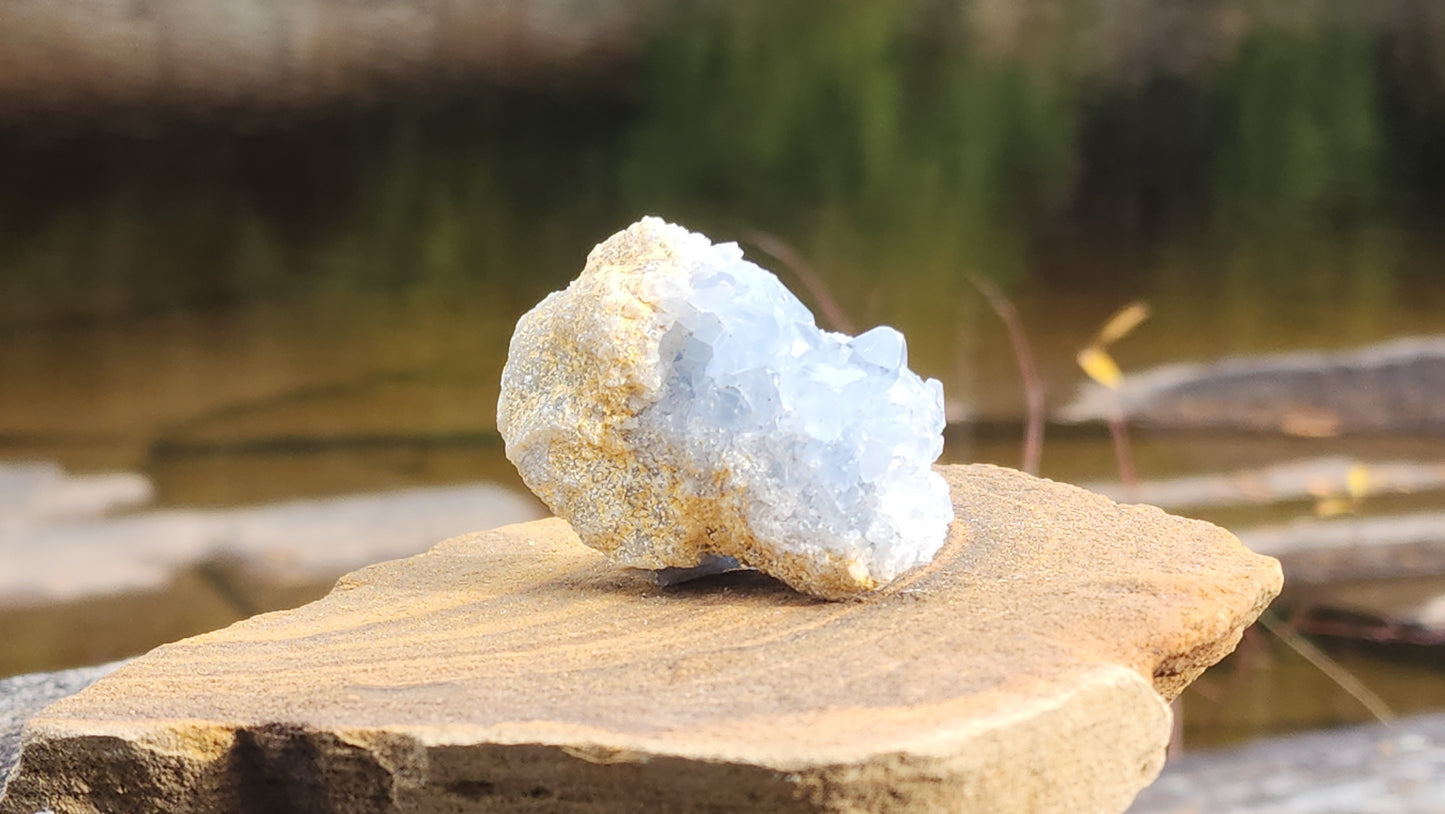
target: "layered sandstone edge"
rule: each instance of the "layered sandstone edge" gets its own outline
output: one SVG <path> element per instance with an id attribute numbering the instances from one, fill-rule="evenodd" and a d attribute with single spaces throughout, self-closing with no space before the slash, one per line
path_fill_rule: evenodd
<path id="1" fill-rule="evenodd" d="M 643 573 L 618 569 L 581 544 L 562 521 L 547 520 L 454 538 L 415 558 L 382 563 L 348 576 L 323 600 L 162 647 L 31 719 L 0 812 L 107 810 L 123 800 L 131 810 L 256 810 L 286 801 L 336 811 L 620 811 L 660 805 L 676 811 L 1121 811 L 1161 769 L 1171 723 L 1166 701 L 1227 652 L 1281 587 L 1277 562 L 1251 554 L 1222 529 L 997 467 L 944 466 L 958 516 L 940 558 L 864 601 L 830 603 L 809 599 L 757 574 L 733 574 L 663 589 Z"/>

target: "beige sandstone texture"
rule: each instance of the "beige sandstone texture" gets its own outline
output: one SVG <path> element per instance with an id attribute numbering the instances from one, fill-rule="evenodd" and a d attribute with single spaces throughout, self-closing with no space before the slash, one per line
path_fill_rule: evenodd
<path id="1" fill-rule="evenodd" d="M 1171 726 L 1166 701 L 1228 651 L 1281 587 L 1278 564 L 1248 552 L 1222 529 L 1003 469 L 976 465 L 944 468 L 959 516 L 937 561 L 864 600 L 831 603 L 805 597 L 758 573 L 734 573 L 662 589 L 645 573 L 620 569 L 581 544 L 562 521 L 546 520 L 448 540 L 421 556 L 372 566 L 347 577 L 323 600 L 160 648 L 32 719 L 0 813 L 111 811 L 700 812 L 1120 812 L 1159 772 Z"/>

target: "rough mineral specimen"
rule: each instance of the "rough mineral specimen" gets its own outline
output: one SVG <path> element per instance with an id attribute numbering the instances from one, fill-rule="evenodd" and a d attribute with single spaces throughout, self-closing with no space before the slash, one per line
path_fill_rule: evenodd
<path id="1" fill-rule="evenodd" d="M 646 218 L 593 249 L 583 274 L 565 290 L 551 294 L 518 322 L 503 375 L 497 422 L 509 457 L 532 490 L 586 542 L 624 565 L 651 569 L 703 567 L 731 558 L 810 594 L 835 599 L 876 589 L 910 567 L 928 562 L 942 545 L 952 513 L 947 486 L 930 466 L 942 451 L 943 397 L 941 384 L 908 371 L 903 335 L 881 326 L 853 338 L 819 330 L 810 312 L 771 273 L 744 259 L 737 244 L 712 245 L 707 238 L 656 218 Z"/>

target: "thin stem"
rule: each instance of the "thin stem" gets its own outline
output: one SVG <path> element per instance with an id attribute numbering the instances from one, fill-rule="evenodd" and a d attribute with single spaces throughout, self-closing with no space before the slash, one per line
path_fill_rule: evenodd
<path id="1" fill-rule="evenodd" d="M 1388 705 L 1353 674 L 1307 639 L 1284 626 L 1269 613 L 1264 613 L 1258 620 L 1260 625 L 1277 637 L 1292 650 L 1329 678 L 1363 706 L 1380 722 L 1388 723 L 1396 717 Z"/>
<path id="2" fill-rule="evenodd" d="M 744 234 L 744 240 L 753 244 L 778 260 L 791 271 L 808 291 L 832 329 L 852 335 L 856 333 L 856 328 L 817 271 L 788 243 L 774 234 L 752 229 Z"/>
<path id="3" fill-rule="evenodd" d="M 1172 715 L 1171 732 L 1170 740 L 1166 748 L 1166 760 L 1172 760 L 1182 755 L 1185 751 L 1184 736 L 1184 709 L 1181 695 L 1169 703 Z"/>
<path id="4" fill-rule="evenodd" d="M 1044 419 L 1046 391 L 1037 371 L 1027 336 L 1016 308 L 992 282 L 977 275 L 969 275 L 970 281 L 983 296 L 1006 326 L 1019 370 L 1026 401 L 1026 426 L 1021 470 L 1029 474 L 1038 475 L 1045 427 Z"/>
<path id="5" fill-rule="evenodd" d="M 1131 502 L 1135 500 L 1137 489 L 1137 478 L 1126 423 L 1121 410 L 1117 410 L 1110 415 L 1108 423 L 1121 480 L 1126 494 Z"/>

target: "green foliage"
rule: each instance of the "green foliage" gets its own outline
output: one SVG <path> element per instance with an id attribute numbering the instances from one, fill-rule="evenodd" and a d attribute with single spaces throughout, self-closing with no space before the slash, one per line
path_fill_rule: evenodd
<path id="1" fill-rule="evenodd" d="M 1314 21 L 1302 26 L 1261 28 L 1249 36 L 1219 80 L 1227 124 L 1221 142 L 1217 170 L 1217 207 L 1229 224 L 1248 229 L 1304 229 L 1367 220 L 1377 213 L 1383 151 L 1375 63 L 1375 34 L 1364 28 Z"/>
<path id="2" fill-rule="evenodd" d="M 1023 20 L 1010 35 L 986 19 L 1002 9 L 941 0 L 844 0 L 826 4 L 742 0 L 677 6 L 656 27 L 626 96 L 475 91 L 256 135 L 178 128 L 155 138 L 87 138 L 42 148 L 10 139 L 0 149 L 0 326 L 112 317 L 286 297 L 419 299 L 447 306 L 459 291 L 487 291 L 515 311 L 575 274 L 590 245 L 642 213 L 659 213 L 726 239 L 760 228 L 784 237 L 825 272 L 844 306 L 866 321 L 949 322 L 971 272 L 1014 283 L 1034 273 L 1041 236 L 1108 221 L 1096 212 L 1117 205 L 1106 175 L 1131 171 L 1130 205 L 1163 224 L 1146 235 L 1190 250 L 1227 247 L 1222 262 L 1194 264 L 1225 283 L 1242 308 L 1270 287 L 1350 287 L 1387 306 L 1399 261 L 1384 224 L 1397 215 L 1386 191 L 1408 185 L 1415 201 L 1435 203 L 1445 172 L 1436 146 L 1445 100 L 1426 42 L 1384 59 L 1387 29 L 1324 2 L 1290 0 L 1244 16 L 1241 38 L 1192 73 L 1110 57 L 1098 41 L 1113 7 L 1105 1 L 1007 6 Z M 1149 142 L 1175 140 L 1188 128 L 1187 150 Z M 1188 122 L 1170 129 L 1155 120 L 1183 113 Z M 1169 42 L 1144 42 L 1142 52 L 1167 51 Z M 1199 8 L 1200 30 L 1218 21 Z"/>
<path id="3" fill-rule="evenodd" d="M 972 41 L 966 18 L 953 3 L 854 1 L 832 4 L 824 15 L 808 4 L 748 0 L 681 17 L 654 45 L 649 62 L 650 88 L 625 171 L 630 199 L 704 222 L 747 223 L 807 238 L 815 231 L 861 233 L 872 250 L 857 261 L 878 273 L 893 272 L 887 258 L 929 252 L 929 244 L 946 247 L 935 268 L 980 268 L 1020 273 L 1022 229 L 1034 209 L 1056 203 L 1067 195 L 1077 106 L 1075 82 L 1062 64 L 1030 64 L 984 53 Z M 821 249 L 812 239 L 801 242 L 809 252 Z"/>

